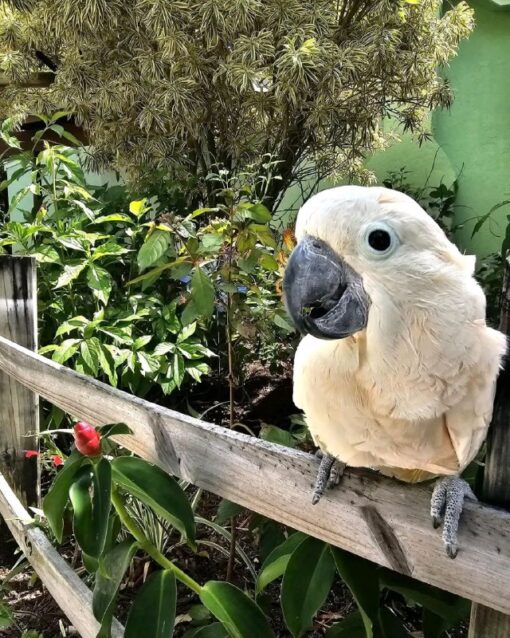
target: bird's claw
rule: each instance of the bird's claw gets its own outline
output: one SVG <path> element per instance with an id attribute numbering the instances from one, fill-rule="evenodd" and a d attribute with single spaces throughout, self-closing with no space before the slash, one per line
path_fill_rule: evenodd
<path id="1" fill-rule="evenodd" d="M 330 489 L 337 486 L 339 484 L 344 472 L 346 465 L 331 455 L 322 453 L 319 449 L 315 455 L 321 460 L 317 475 L 312 498 L 312 504 L 318 504 L 326 489 Z"/>
<path id="2" fill-rule="evenodd" d="M 457 535 L 461 516 L 465 499 L 477 500 L 468 483 L 463 479 L 457 476 L 450 476 L 439 480 L 435 485 L 432 493 L 431 502 L 431 514 L 433 527 L 437 529 L 442 523 L 443 527 L 442 536 L 447 555 L 452 559 L 456 557 L 458 552 Z"/>

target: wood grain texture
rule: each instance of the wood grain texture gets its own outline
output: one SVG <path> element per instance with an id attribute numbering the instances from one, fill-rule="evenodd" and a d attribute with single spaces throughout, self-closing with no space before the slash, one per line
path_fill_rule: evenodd
<path id="1" fill-rule="evenodd" d="M 0 472 L 5 474 L 24 503 L 33 505 L 37 504 L 39 495 L 38 466 L 37 458 L 25 459 L 24 450 L 37 448 L 37 440 L 34 435 L 38 432 L 39 420 L 38 397 L 4 373 L 0 371 Z M 28 257 L 17 257 L 2 255 L 0 259 L 0 335 L 31 350 L 35 350 L 37 346 L 37 333 L 36 270 L 35 259 Z"/>
<path id="2" fill-rule="evenodd" d="M 348 471 L 339 487 L 325 495 L 316 507 L 311 504 L 312 488 L 319 461 L 312 455 L 273 444 L 165 409 L 86 377 L 29 351 L 0 337 L 0 367 L 16 379 L 72 415 L 97 425 L 125 421 L 133 430 L 133 436 L 119 436 L 116 440 L 133 452 L 194 484 L 278 521 L 378 563 L 507 613 L 510 612 L 510 514 L 478 503 L 467 504 L 459 536 L 460 552 L 454 561 L 446 557 L 439 530 L 433 530 L 429 517 L 430 486 L 405 484 L 361 471 Z"/>
<path id="3" fill-rule="evenodd" d="M 483 500 L 502 507 L 510 507 L 510 361 L 507 353 L 505 360 L 504 369 L 499 375 L 493 415 L 487 439 L 487 453 L 485 461 L 483 492 Z M 510 638 L 510 615 L 506 615 L 478 604 L 472 605 L 469 633 L 469 638 Z M 510 338 L 510 257 L 506 257 L 505 270 L 501 301 L 501 312 L 499 329 Z"/>
<path id="4" fill-rule="evenodd" d="M 76 629 L 82 638 L 95 638 L 99 629 L 99 625 L 92 613 L 92 596 L 91 592 L 59 554 L 46 537 L 42 530 L 34 526 L 31 518 L 10 487 L 4 476 L 0 474 L 0 514 L 4 519 L 10 529 L 13 536 L 37 574 L 59 606 Z M 112 627 L 112 638 L 121 638 L 123 634 L 123 627 L 115 620 Z"/>

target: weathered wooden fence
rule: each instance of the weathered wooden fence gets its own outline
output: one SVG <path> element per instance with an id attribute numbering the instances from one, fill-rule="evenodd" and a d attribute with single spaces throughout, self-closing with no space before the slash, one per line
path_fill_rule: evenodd
<path id="1" fill-rule="evenodd" d="M 77 418 L 85 419 L 95 425 L 124 421 L 134 434 L 115 437 L 119 444 L 174 475 L 259 513 L 389 568 L 475 601 L 474 624 L 479 629 L 471 638 L 510 638 L 500 621 L 510 617 L 510 513 L 481 503 L 467 503 L 459 534 L 460 552 L 454 561 L 446 557 L 439 531 L 432 528 L 429 512 L 430 486 L 404 484 L 359 470 L 348 470 L 338 489 L 327 493 L 316 506 L 311 505 L 311 492 L 319 462 L 311 455 L 267 442 L 166 409 L 123 392 L 57 364 L 0 335 L 0 369 L 21 387 L 27 388 Z M 13 531 L 15 537 L 52 594 L 83 636 L 94 636 L 96 625 L 90 614 L 76 619 L 72 597 L 59 595 L 60 589 L 71 590 L 85 602 L 91 598 L 70 568 L 62 566 L 62 560 L 48 545 L 40 531 L 31 528 L 29 520 L 4 481 L 0 481 L 0 511 Z M 53 575 L 64 572 L 61 584 Z M 0 395 L 0 405 L 7 398 Z"/>

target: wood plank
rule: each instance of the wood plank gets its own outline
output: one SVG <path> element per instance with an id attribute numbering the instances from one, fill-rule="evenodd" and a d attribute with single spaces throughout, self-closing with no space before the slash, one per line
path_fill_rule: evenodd
<path id="1" fill-rule="evenodd" d="M 32 519 L 10 487 L 4 476 L 0 473 L 0 514 L 4 519 L 10 529 L 13 536 L 37 574 L 64 613 L 83 638 L 95 638 L 100 627 L 92 613 L 92 593 L 80 579 L 52 545 L 41 529 L 34 527 Z M 115 619 L 112 626 L 112 638 L 121 638 L 124 632 L 123 628 Z"/>
<path id="2" fill-rule="evenodd" d="M 507 354 L 504 369 L 499 376 L 492 420 L 487 441 L 487 453 L 485 461 L 483 496 L 484 501 L 503 507 L 510 507 L 510 362 Z M 508 638 L 510 634 L 510 616 L 478 604 L 472 605 L 469 633 L 469 638 Z M 502 292 L 500 322 L 499 329 L 510 338 L 510 257 L 506 258 Z"/>
<path id="3" fill-rule="evenodd" d="M 39 429 L 38 397 L 4 373 L 0 372 L 0 471 L 8 477 L 10 484 L 14 486 L 18 495 L 25 504 L 37 504 L 39 496 L 38 463 L 37 458 L 25 458 L 24 449 L 37 449 L 38 444 L 36 435 Z M 34 351 L 37 346 L 37 334 L 36 265 L 35 258 L 3 255 L 0 258 L 0 335 Z"/>
<path id="4" fill-rule="evenodd" d="M 311 503 L 312 487 L 319 462 L 311 455 L 273 444 L 160 407 L 84 376 L 29 351 L 0 337 L 0 367 L 19 381 L 71 414 L 97 425 L 123 421 L 133 428 L 134 436 L 116 437 L 119 442 L 142 457 L 201 487 L 274 519 L 385 566 L 507 613 L 510 612 L 510 513 L 477 503 L 467 505 L 459 536 L 460 551 L 455 561 L 447 558 L 442 543 L 440 530 L 433 530 L 429 517 L 430 486 L 404 484 L 377 475 L 355 470 L 347 472 L 341 486 L 328 494 L 314 507 Z"/>

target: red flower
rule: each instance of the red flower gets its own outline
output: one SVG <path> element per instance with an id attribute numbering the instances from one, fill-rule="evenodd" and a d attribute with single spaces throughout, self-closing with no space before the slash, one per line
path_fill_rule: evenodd
<path id="1" fill-rule="evenodd" d="M 53 455 L 52 454 L 51 459 L 55 467 L 61 466 L 65 463 L 64 462 L 61 456 L 57 455 Z"/>
<path id="2" fill-rule="evenodd" d="M 76 446 L 79 452 L 85 456 L 90 456 L 92 457 L 101 455 L 101 439 L 100 435 L 92 425 L 84 421 L 80 421 L 74 425 L 74 435 Z"/>
<path id="3" fill-rule="evenodd" d="M 25 458 L 30 458 L 39 456 L 40 453 L 38 451 L 34 450 L 25 450 Z"/>

